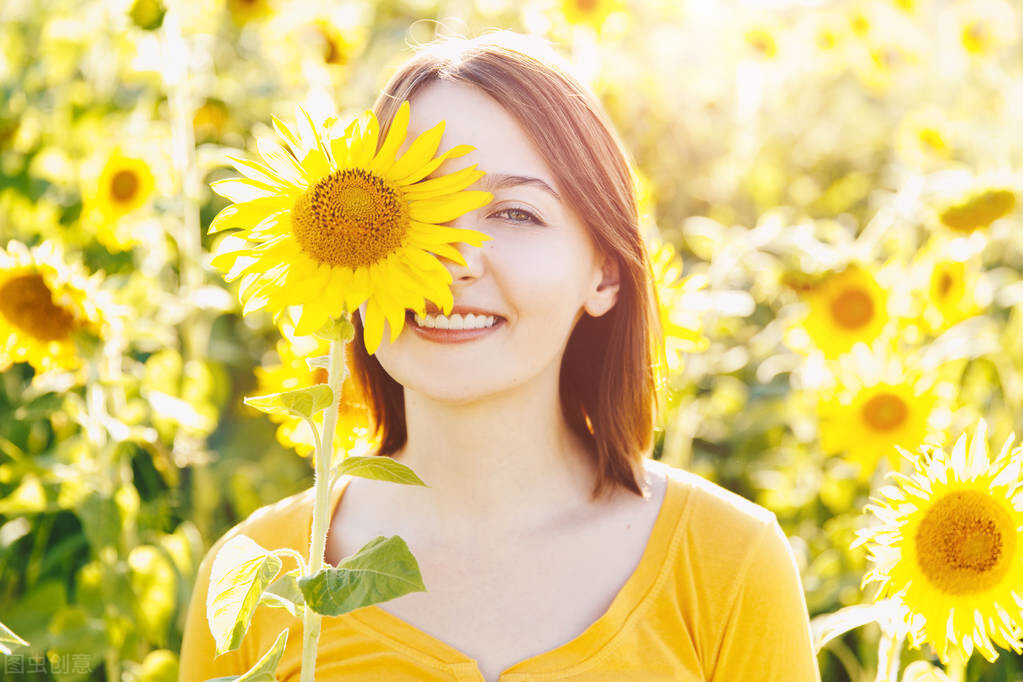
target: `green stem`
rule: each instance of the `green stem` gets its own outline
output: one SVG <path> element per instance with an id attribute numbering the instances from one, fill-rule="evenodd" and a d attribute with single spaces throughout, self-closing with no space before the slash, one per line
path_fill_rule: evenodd
<path id="1" fill-rule="evenodd" d="M 314 575 L 322 568 L 329 520 L 329 479 L 335 429 L 340 401 L 342 384 L 345 378 L 345 341 L 331 340 L 330 345 L 327 383 L 333 394 L 332 402 L 324 417 L 322 438 L 318 444 L 315 455 L 315 497 L 308 569 L 310 575 Z M 301 682 L 315 682 L 315 663 L 322 616 L 309 607 L 304 610 Z"/>

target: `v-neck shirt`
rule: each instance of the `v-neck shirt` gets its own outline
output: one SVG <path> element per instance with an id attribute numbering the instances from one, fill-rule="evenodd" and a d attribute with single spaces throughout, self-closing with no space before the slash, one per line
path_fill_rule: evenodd
<path id="1" fill-rule="evenodd" d="M 819 680 L 806 606 L 793 553 L 773 513 L 701 477 L 651 459 L 649 465 L 662 468 L 667 478 L 664 498 L 639 562 L 606 611 L 580 634 L 561 645 L 505 668 L 499 682 L 527 682 L 547 680 L 727 681 L 749 679 L 794 682 Z M 180 665 L 182 682 L 243 673 L 268 650 L 280 631 L 289 627 L 288 641 L 275 675 L 283 682 L 298 682 L 301 668 L 302 621 L 280 608 L 258 607 L 240 648 L 214 659 L 214 643 L 206 622 L 206 593 L 215 552 L 232 537 L 242 532 L 267 549 L 289 547 L 308 557 L 314 492 L 313 488 L 259 509 L 217 541 L 200 564 L 186 622 Z M 476 661 L 449 644 L 374 604 L 337 617 L 323 617 L 317 655 L 318 680 L 364 680 L 485 682 Z M 331 519 L 351 478 L 347 475 L 336 482 L 328 497 Z M 294 559 L 285 557 L 282 572 L 295 567 Z"/>

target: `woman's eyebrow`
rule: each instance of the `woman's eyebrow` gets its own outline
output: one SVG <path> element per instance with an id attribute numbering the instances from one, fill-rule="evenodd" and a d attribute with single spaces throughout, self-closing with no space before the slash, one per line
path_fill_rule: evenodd
<path id="1" fill-rule="evenodd" d="M 481 184 L 488 190 L 507 188 L 517 186 L 530 186 L 535 187 L 549 193 L 556 199 L 560 201 L 561 197 L 548 183 L 538 177 L 487 173 L 481 180 Z"/>

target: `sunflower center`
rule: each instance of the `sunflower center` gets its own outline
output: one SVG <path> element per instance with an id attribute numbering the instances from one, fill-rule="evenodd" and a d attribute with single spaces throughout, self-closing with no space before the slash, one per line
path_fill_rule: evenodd
<path id="1" fill-rule="evenodd" d="M 575 0 L 575 3 L 578 10 L 582 12 L 591 12 L 595 10 L 599 4 L 599 0 Z"/>
<path id="2" fill-rule="evenodd" d="M 943 271 L 939 277 L 937 288 L 939 298 L 945 298 L 948 294 L 952 287 L 953 279 L 950 273 Z"/>
<path id="3" fill-rule="evenodd" d="M 932 584 L 950 594 L 969 594 L 984 591 L 996 585 L 1006 575 L 1015 547 L 1015 531 L 1010 517 L 1006 510 L 986 493 L 974 490 L 967 490 L 949 493 L 934 504 L 922 520 L 916 533 L 915 542 L 919 567 Z"/>
<path id="4" fill-rule="evenodd" d="M 867 292 L 857 289 L 849 289 L 842 292 L 831 301 L 831 313 L 837 324 L 848 329 L 857 329 L 867 324 L 874 317 L 874 304 Z"/>
<path id="5" fill-rule="evenodd" d="M 136 173 L 128 170 L 120 170 L 115 173 L 111 180 L 110 191 L 112 196 L 115 200 L 125 202 L 131 200 L 137 192 L 139 187 L 139 181 Z"/>
<path id="6" fill-rule="evenodd" d="M 382 260 L 402 245 L 409 226 L 407 203 L 401 191 L 378 176 L 362 169 L 346 169 L 336 171 L 318 182 L 297 200 L 292 213 L 292 231 L 303 251 L 316 261 L 336 266 L 363 267 Z"/>
<path id="7" fill-rule="evenodd" d="M 862 407 L 861 414 L 864 421 L 875 430 L 886 431 L 893 429 L 903 424 L 908 414 L 908 408 L 905 402 L 898 396 L 887 393 L 882 393 L 870 398 Z"/>
<path id="8" fill-rule="evenodd" d="M 40 341 L 45 342 L 66 339 L 76 324 L 72 313 L 53 303 L 51 291 L 40 274 L 31 273 L 13 277 L 0 286 L 0 314 L 14 326 Z"/>

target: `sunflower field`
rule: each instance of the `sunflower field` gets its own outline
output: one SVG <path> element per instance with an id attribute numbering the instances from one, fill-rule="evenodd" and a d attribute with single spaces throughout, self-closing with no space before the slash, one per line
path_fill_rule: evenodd
<path id="1" fill-rule="evenodd" d="M 242 273 L 285 253 L 254 249 L 229 228 L 232 217 L 273 208 L 252 177 L 280 179 L 317 148 L 320 121 L 352 119 L 371 107 L 393 69 L 423 42 L 504 28 L 548 39 L 600 98 L 631 154 L 643 230 L 656 280 L 667 353 L 654 457 L 707 478 L 773 511 L 789 538 L 802 578 L 823 681 L 1023 681 L 1023 436 L 1023 329 L 1023 24 L 1023 6 L 1000 0 L 210 0 L 33 0 L 0 3 L 0 680 L 170 682 L 176 680 L 185 615 L 200 562 L 217 539 L 254 510 L 311 487 L 320 451 L 358 452 L 373 445 L 367 406 L 352 382 L 337 383 L 336 339 L 314 334 L 334 311 L 316 307 L 303 319 Z M 273 409 L 249 396 L 303 392 L 323 415 Z M 375 149 L 351 136 L 323 156 L 370 160 Z M 421 191 L 421 225 L 452 220 Z M 326 272 L 300 292 L 306 304 L 336 280 Z M 462 190 L 476 178 L 470 173 L 451 180 L 445 191 Z M 464 191 L 463 213 L 482 199 Z M 254 166 L 256 151 L 277 174 Z M 357 294 L 369 283 L 345 280 Z"/>

